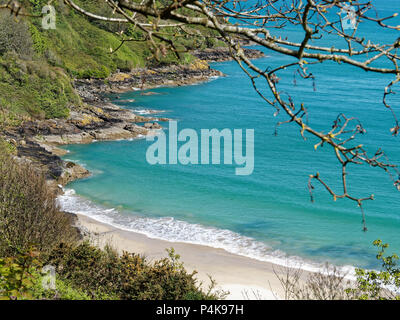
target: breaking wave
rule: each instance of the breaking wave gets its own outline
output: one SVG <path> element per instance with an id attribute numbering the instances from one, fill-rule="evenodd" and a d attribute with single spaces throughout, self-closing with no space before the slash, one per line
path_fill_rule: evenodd
<path id="1" fill-rule="evenodd" d="M 309 271 L 321 271 L 322 265 L 314 262 L 308 261 L 296 256 L 289 256 L 282 251 L 273 249 L 266 244 L 256 240 L 225 229 L 219 229 L 198 224 L 194 224 L 183 221 L 177 220 L 172 217 L 152 218 L 145 217 L 131 213 L 121 212 L 114 208 L 107 208 L 97 204 L 81 196 L 77 195 L 73 189 L 66 189 L 63 194 L 58 197 L 57 200 L 62 210 L 67 212 L 84 215 L 93 219 L 99 222 L 105 223 L 117 228 L 128 231 L 144 234 L 150 238 L 164 240 L 172 242 L 181 242 L 207 246 L 225 250 L 231 253 L 283 266 L 303 269 Z M 340 268 L 346 274 L 350 275 L 354 273 L 354 268 L 351 266 L 345 266 Z"/>

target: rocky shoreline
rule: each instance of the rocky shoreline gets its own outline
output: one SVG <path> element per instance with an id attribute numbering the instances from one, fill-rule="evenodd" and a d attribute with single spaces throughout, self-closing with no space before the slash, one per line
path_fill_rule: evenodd
<path id="1" fill-rule="evenodd" d="M 141 90 L 143 95 L 150 95 L 155 93 L 142 91 L 161 86 L 178 86 L 194 84 L 207 81 L 212 77 L 225 76 L 221 72 L 210 68 L 208 62 L 232 60 L 227 48 L 215 48 L 202 51 L 196 51 L 192 53 L 198 59 L 186 66 L 176 65 L 161 66 L 135 69 L 128 73 L 117 72 L 106 79 L 75 80 L 75 89 L 80 96 L 84 106 L 71 108 L 70 116 L 66 119 L 37 120 L 24 122 L 20 127 L 7 130 L 2 134 L 8 141 L 16 147 L 18 158 L 22 161 L 28 161 L 45 173 L 49 183 L 54 186 L 63 185 L 80 178 L 88 177 L 91 173 L 79 165 L 72 162 L 62 160 L 61 156 L 66 154 L 65 150 L 58 148 L 59 145 L 90 143 L 95 141 L 131 139 L 152 134 L 163 127 L 158 122 L 168 122 L 169 118 L 158 118 L 136 114 L 130 110 L 122 108 L 111 103 L 108 94 L 114 94 L 117 100 L 119 93 L 136 90 Z M 263 52 L 253 49 L 245 49 L 245 53 L 252 59 L 259 58 L 264 56 Z M 147 114 L 151 115 L 153 111 L 149 110 Z"/>
<path id="2" fill-rule="evenodd" d="M 232 60 L 231 53 L 230 55 L 230 50 L 227 48 L 220 48 L 217 50 L 210 48 L 203 50 L 197 50 L 192 52 L 192 55 L 201 60 L 204 60 L 208 62 L 220 62 Z M 243 48 L 244 54 L 250 59 L 255 59 L 259 58 L 264 57 L 264 55 L 261 51 L 253 49 L 245 48 Z M 251 45 L 251 43 L 249 43 L 245 45 Z"/>
<path id="3" fill-rule="evenodd" d="M 118 72 L 109 77 L 106 81 L 99 79 L 93 79 L 79 80 L 75 81 L 75 87 L 83 99 L 89 103 L 95 103 L 101 101 L 104 94 L 116 94 L 131 91 L 145 90 L 163 86 L 178 86 L 189 85 L 206 81 L 211 77 L 216 77 L 225 76 L 221 72 L 210 68 L 207 62 L 199 60 L 188 66 L 171 65 L 167 66 L 162 66 L 150 68 L 138 68 L 133 70 L 129 73 Z"/>

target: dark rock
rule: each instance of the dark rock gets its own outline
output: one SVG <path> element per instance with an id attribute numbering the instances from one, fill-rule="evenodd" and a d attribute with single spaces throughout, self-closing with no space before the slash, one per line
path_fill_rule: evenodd
<path id="1" fill-rule="evenodd" d="M 146 123 L 142 126 L 144 126 L 144 128 L 149 129 L 159 129 L 163 128 L 156 122 L 152 122 L 154 123 Z"/>
<path id="2" fill-rule="evenodd" d="M 63 162 L 61 158 L 49 152 L 38 144 L 34 142 L 30 141 L 26 141 L 26 145 L 19 145 L 17 148 L 17 153 L 19 157 L 26 157 L 30 159 L 35 163 L 39 165 L 40 168 L 44 169 L 45 174 L 48 179 L 58 179 L 62 175 L 63 171 Z"/>

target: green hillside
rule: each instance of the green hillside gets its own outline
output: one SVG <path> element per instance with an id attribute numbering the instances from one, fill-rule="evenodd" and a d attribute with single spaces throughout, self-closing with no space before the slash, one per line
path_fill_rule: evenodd
<path id="1" fill-rule="evenodd" d="M 0 11 L 0 118 L 2 125 L 14 125 L 26 118 L 56 118 L 68 116 L 70 107 L 79 105 L 81 101 L 72 88 L 72 78 L 105 78 L 117 70 L 128 71 L 133 68 L 159 64 L 186 63 L 193 61 L 192 56 L 185 51 L 212 45 L 211 41 L 186 35 L 173 35 L 181 56 L 179 60 L 174 53 L 169 51 L 158 55 L 148 41 L 144 41 L 144 33 L 129 24 L 119 24 L 94 21 L 74 11 L 59 0 L 52 3 L 56 10 L 56 29 L 44 30 L 41 25 L 42 18 L 13 16 L 6 10 Z M 112 16 L 111 9 L 104 3 L 95 0 L 75 1 L 84 8 L 99 15 Z M 40 13 L 43 6 L 47 4 L 48 0 L 25 0 L 21 2 L 25 11 L 34 15 Z M 115 51 L 119 47 L 122 37 L 133 39 L 136 41 L 126 41 L 122 47 Z"/>

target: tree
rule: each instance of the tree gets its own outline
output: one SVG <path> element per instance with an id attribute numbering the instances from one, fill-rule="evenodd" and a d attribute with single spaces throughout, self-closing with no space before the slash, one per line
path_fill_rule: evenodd
<path id="1" fill-rule="evenodd" d="M 60 211 L 56 202 L 56 193 L 47 185 L 45 176 L 31 165 L 31 163 L 18 161 L 4 150 L 2 145 L 0 148 L 0 257 L 12 257 L 28 251 L 33 246 L 41 253 L 45 255 L 62 242 L 68 243 L 76 240 L 78 235 L 76 230 L 71 224 L 71 217 Z"/>
<path id="2" fill-rule="evenodd" d="M 202 34 L 186 28 L 190 26 L 200 26 L 217 32 L 217 37 L 226 43 L 232 56 L 250 79 L 255 90 L 266 103 L 272 107 L 276 116 L 282 111 L 287 119 L 277 123 L 276 127 L 290 123 L 296 124 L 302 137 L 306 140 L 306 135 L 315 137 L 319 141 L 314 147 L 329 145 L 341 167 L 342 192 L 334 191 L 324 180 L 318 172 L 309 176 L 309 191 L 313 202 L 314 181 L 319 182 L 332 196 L 334 200 L 347 198 L 357 203 L 361 210 L 365 231 L 367 230 L 363 208 L 363 201 L 373 200 L 375 196 L 356 197 L 349 192 L 347 185 L 348 165 L 367 165 L 378 168 L 389 174 L 395 187 L 400 190 L 399 172 L 396 166 L 389 161 L 383 150 L 379 149 L 371 155 L 364 146 L 356 143 L 357 136 L 364 134 L 366 130 L 357 118 L 340 113 L 333 121 L 332 126 L 328 132 L 318 130 L 308 123 L 308 107 L 300 101 L 294 101 L 290 94 L 279 89 L 279 74 L 286 69 L 291 69 L 303 78 L 315 81 L 315 75 L 309 72 L 309 65 L 321 64 L 331 61 L 339 65 L 346 64 L 379 75 L 390 74 L 394 77 L 383 90 L 383 106 L 393 113 L 393 124 L 390 129 L 392 135 L 398 135 L 400 128 L 396 114 L 390 103 L 390 96 L 395 93 L 392 88 L 400 81 L 400 71 L 398 66 L 400 38 L 394 40 L 390 43 L 379 44 L 365 37 L 361 38 L 355 34 L 361 21 L 373 22 L 383 33 L 392 30 L 400 30 L 400 26 L 391 24 L 397 13 L 379 18 L 371 1 L 341 0 L 262 0 L 250 2 L 235 0 L 143 0 L 139 2 L 132 0 L 103 0 L 112 10 L 112 15 L 104 16 L 88 11 L 73 0 L 63 0 L 71 8 L 91 19 L 113 23 L 130 24 L 145 34 L 143 39 L 130 38 L 121 33 L 121 45 L 127 41 L 147 41 L 153 46 L 155 56 L 164 55 L 169 49 L 179 57 L 182 51 L 174 45 L 174 38 L 185 36 L 204 38 Z M 272 69 L 263 70 L 247 57 L 241 46 L 244 40 L 286 56 L 294 58 L 291 62 Z M 288 40 L 286 31 L 288 27 L 298 27 L 302 32 L 302 39 L 298 41 Z M 332 46 L 318 45 L 329 36 L 345 43 L 345 48 L 338 47 L 335 41 Z M 255 79 L 263 79 L 262 87 L 257 83 Z M 346 27 L 349 23 L 353 26 L 349 33 Z M 377 61 L 384 61 L 384 65 L 375 65 Z M 271 35 L 271 30 L 280 35 Z"/>

